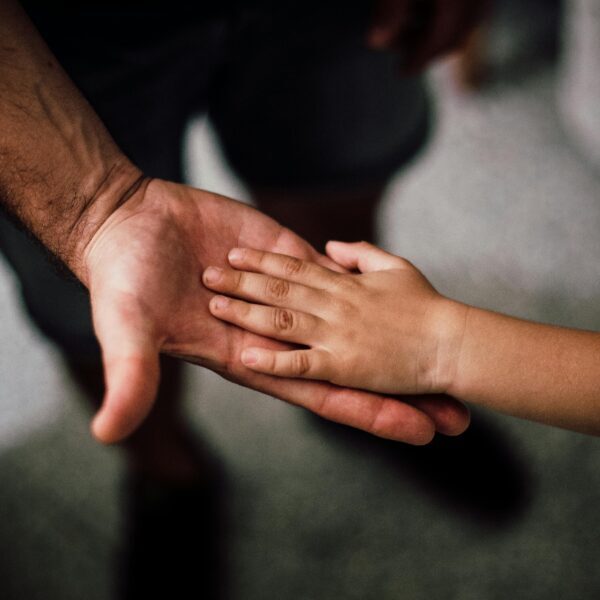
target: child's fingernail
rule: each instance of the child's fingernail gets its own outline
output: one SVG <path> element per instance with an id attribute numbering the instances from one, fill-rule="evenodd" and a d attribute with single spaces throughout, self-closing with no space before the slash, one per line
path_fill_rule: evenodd
<path id="1" fill-rule="evenodd" d="M 248 365 L 253 365 L 257 363 L 258 359 L 258 357 L 255 351 L 251 350 L 244 350 L 241 355 L 241 359 L 243 364 Z"/>
<path id="2" fill-rule="evenodd" d="M 241 261 L 244 255 L 244 250 L 239 248 L 234 248 L 229 252 L 228 257 L 231 262 L 237 262 Z"/>
<path id="3" fill-rule="evenodd" d="M 226 308 L 229 304 L 230 302 L 229 298 L 228 298 L 221 296 L 215 296 L 211 302 L 212 307 L 217 310 L 222 310 Z"/>
<path id="4" fill-rule="evenodd" d="M 222 269 L 215 267 L 208 267 L 204 273 L 204 281 L 209 284 L 213 284 L 218 282 L 221 278 L 223 273 Z"/>

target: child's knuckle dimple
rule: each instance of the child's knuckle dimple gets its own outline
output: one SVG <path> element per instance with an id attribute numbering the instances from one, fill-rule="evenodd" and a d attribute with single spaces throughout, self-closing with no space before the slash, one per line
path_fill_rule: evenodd
<path id="1" fill-rule="evenodd" d="M 360 286 L 360 285 L 356 277 L 349 275 L 345 275 L 337 278 L 337 287 L 340 291 L 344 295 L 357 293 L 356 292 Z"/>
<path id="2" fill-rule="evenodd" d="M 356 316 L 356 308 L 347 298 L 343 297 L 336 297 L 331 302 L 331 308 L 334 315 L 342 322 L 347 324 L 353 320 Z"/>

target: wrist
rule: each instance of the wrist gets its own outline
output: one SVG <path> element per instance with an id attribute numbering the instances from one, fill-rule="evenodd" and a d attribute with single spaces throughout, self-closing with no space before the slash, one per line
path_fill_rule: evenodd
<path id="1" fill-rule="evenodd" d="M 121 152 L 92 108 L 74 86 L 17 2 L 0 3 L 0 76 L 2 90 L 0 97 L 0 204 L 83 281 L 82 253 L 95 231 L 114 207 L 143 179 L 141 174 Z"/>
<path id="2" fill-rule="evenodd" d="M 85 254 L 95 235 L 112 214 L 139 190 L 144 186 L 148 178 L 124 156 L 117 158 L 104 170 L 93 175 L 84 187 L 82 207 L 74 221 L 70 225 L 68 234 L 60 248 L 59 255 L 71 270 L 84 284 L 88 286 L 88 276 L 85 261 Z"/>
<path id="3" fill-rule="evenodd" d="M 424 370 L 428 372 L 427 379 L 430 383 L 428 392 L 447 394 L 451 395 L 456 383 L 466 329 L 471 308 L 465 304 L 441 296 L 435 302 L 434 306 L 429 310 L 425 327 L 431 334 L 430 339 L 433 339 L 430 356 L 424 360 Z"/>
<path id="4" fill-rule="evenodd" d="M 459 399 L 466 399 L 470 397 L 470 391 L 473 386 L 473 382 L 479 377 L 474 374 L 477 367 L 475 364 L 477 355 L 473 353 L 473 344 L 479 344 L 477 332 L 481 333 L 482 325 L 488 322 L 488 317 L 492 315 L 488 311 L 473 307 L 468 307 L 467 313 L 465 314 L 464 321 L 459 349 L 455 356 L 450 384 L 447 389 L 447 393 L 452 396 Z"/>

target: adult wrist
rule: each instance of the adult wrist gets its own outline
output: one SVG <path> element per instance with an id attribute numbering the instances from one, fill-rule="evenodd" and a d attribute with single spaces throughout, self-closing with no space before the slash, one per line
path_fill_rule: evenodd
<path id="1" fill-rule="evenodd" d="M 80 209 L 75 219 L 70 226 L 69 232 L 59 250 L 59 256 L 84 285 L 88 285 L 88 276 L 85 261 L 85 254 L 95 235 L 111 215 L 146 184 L 148 177 L 124 156 L 115 159 L 104 172 L 93 177 L 91 182 L 87 183 Z"/>
<path id="2" fill-rule="evenodd" d="M 91 106 L 79 92 L 60 66 L 18 2 L 0 2 L 0 37 L 2 41 L 0 52 L 0 132 L 0 202 L 5 209 L 78 276 L 85 284 L 85 271 L 83 267 L 83 250 L 104 221 L 144 180 L 143 175 L 122 153 Z"/>

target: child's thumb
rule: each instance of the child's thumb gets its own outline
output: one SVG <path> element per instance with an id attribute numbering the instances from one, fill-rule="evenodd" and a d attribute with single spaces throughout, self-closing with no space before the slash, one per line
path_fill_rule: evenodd
<path id="1" fill-rule="evenodd" d="M 326 252 L 329 257 L 342 266 L 350 270 L 358 270 L 363 273 L 382 270 L 396 269 L 406 267 L 408 263 L 403 259 L 387 252 L 366 242 L 348 243 L 333 241 L 329 241 L 326 246 Z"/>

